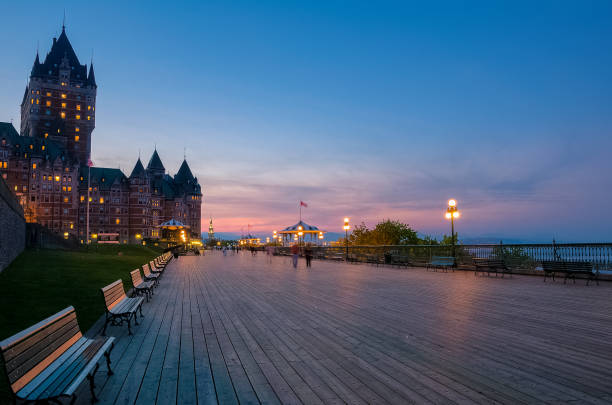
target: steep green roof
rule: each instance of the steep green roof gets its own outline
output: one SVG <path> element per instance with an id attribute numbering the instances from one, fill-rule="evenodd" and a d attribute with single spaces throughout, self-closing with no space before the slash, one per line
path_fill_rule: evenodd
<path id="1" fill-rule="evenodd" d="M 144 167 L 141 161 L 139 157 L 129 177 L 131 178 L 144 175 L 146 174 Z"/>
<path id="2" fill-rule="evenodd" d="M 151 157 L 147 166 L 147 170 L 165 171 L 165 169 L 157 152 L 157 150 L 154 150 L 153 154 Z"/>
<path id="3" fill-rule="evenodd" d="M 179 184 L 190 183 L 194 182 L 194 177 L 186 161 L 187 160 L 184 160 L 178 172 L 174 177 L 174 181 Z"/>
<path id="4" fill-rule="evenodd" d="M 63 149 L 60 145 L 53 141 L 36 137 L 32 137 L 20 136 L 12 124 L 13 123 L 0 122 L 0 141 L 4 138 L 10 147 L 13 156 L 17 155 L 22 156 L 26 154 L 31 157 L 36 157 L 53 162 L 58 158 L 65 161 L 67 157 Z"/>
<path id="5" fill-rule="evenodd" d="M 90 186 L 97 185 L 101 191 L 110 189 L 115 182 L 121 183 L 127 181 L 127 179 L 121 170 L 113 168 L 92 167 L 88 170 L 88 166 L 82 166 L 80 170 L 80 176 L 82 179 L 80 182 L 81 186 L 86 187 L 88 182 L 87 177 L 89 171 L 91 174 Z"/>

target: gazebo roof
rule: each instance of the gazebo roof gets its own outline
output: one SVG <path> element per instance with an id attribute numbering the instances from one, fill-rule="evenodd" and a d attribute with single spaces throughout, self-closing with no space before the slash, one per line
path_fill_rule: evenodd
<path id="1" fill-rule="evenodd" d="M 159 225 L 159 227 L 172 229 L 187 228 L 187 226 L 182 223 L 181 222 L 174 219 L 169 220 Z"/>
<path id="2" fill-rule="evenodd" d="M 299 226 L 302 226 L 302 231 L 305 232 L 320 232 L 319 228 L 315 226 L 309 225 L 302 221 L 299 221 L 299 222 L 292 226 L 290 226 L 282 230 L 281 233 L 292 233 L 300 231 L 298 230 Z"/>

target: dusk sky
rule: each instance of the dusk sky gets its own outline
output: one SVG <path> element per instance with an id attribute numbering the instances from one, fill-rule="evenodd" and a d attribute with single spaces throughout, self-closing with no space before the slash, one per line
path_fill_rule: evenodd
<path id="1" fill-rule="evenodd" d="M 11 121 L 19 128 L 19 106 L 38 46 L 42 58 L 50 48 L 53 37 L 60 34 L 64 7 L 67 34 L 82 64 L 93 58 L 98 87 L 96 128 L 93 133 L 93 160 L 97 166 L 121 167 L 128 176 L 140 152 L 146 166 L 155 144 L 167 170 L 173 175 L 179 168 L 186 147 L 187 160 L 203 188 L 203 231 L 212 215 L 217 232 L 237 232 L 251 224 L 253 231 L 261 234 L 297 223 L 299 200 L 307 202 L 303 220 L 331 232 L 341 232 L 343 216 L 371 225 L 388 217 L 406 222 L 423 234 L 438 236 L 451 231 L 443 215 L 448 198 L 456 198 L 462 215 L 456 226 L 460 237 L 516 238 L 526 241 L 610 241 L 612 184 L 612 2 L 604 1 L 363 2 L 209 1 L 176 4 L 152 2 L 80 2 L 4 2 L 0 9 L 5 18 L 0 26 L 3 54 L 0 66 L 0 121 Z"/>

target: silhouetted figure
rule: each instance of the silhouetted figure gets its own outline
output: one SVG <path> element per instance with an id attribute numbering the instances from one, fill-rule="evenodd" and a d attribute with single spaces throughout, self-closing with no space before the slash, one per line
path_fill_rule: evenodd
<path id="1" fill-rule="evenodd" d="M 304 250 L 304 254 L 306 261 L 306 266 L 307 268 L 311 267 L 312 253 L 313 255 L 312 249 L 310 246 L 306 246 Z"/>
<path id="2" fill-rule="evenodd" d="M 291 246 L 292 261 L 293 267 L 297 269 L 298 260 L 299 254 L 299 248 L 297 244 L 295 244 Z"/>

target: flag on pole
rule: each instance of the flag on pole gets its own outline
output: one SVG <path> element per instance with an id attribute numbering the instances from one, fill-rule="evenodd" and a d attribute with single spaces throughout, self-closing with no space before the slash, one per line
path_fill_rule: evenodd
<path id="1" fill-rule="evenodd" d="M 302 201 L 300 201 L 300 206 L 307 207 L 308 207 L 307 203 L 306 203 Z"/>
<path id="2" fill-rule="evenodd" d="M 91 159 L 88 159 L 87 165 L 89 166 L 87 167 L 93 167 L 94 165 L 94 164 Z"/>

